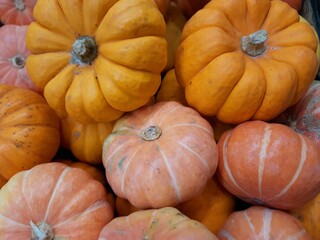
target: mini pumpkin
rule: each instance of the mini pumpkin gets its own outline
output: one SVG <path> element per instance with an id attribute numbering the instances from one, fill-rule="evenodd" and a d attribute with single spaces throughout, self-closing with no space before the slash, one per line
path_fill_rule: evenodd
<path id="1" fill-rule="evenodd" d="M 82 123 L 69 116 L 61 120 L 61 138 L 62 146 L 67 149 L 70 149 L 73 154 L 78 160 L 92 164 L 102 164 L 102 146 L 105 139 L 112 131 L 115 122 L 97 123 Z"/>
<path id="2" fill-rule="evenodd" d="M 0 0 L 0 21 L 4 24 L 25 25 L 27 25 L 34 21 L 33 14 L 33 10 L 37 0 Z"/>
<path id="3" fill-rule="evenodd" d="M 109 122 L 116 120 L 125 112 L 134 110 L 146 104 L 159 88 L 161 81 L 161 72 L 165 67 L 167 59 L 167 43 L 164 37 L 166 29 L 165 21 L 154 0 L 74 0 L 70 1 L 52 0 L 38 0 L 34 10 L 35 21 L 29 25 L 26 38 L 27 47 L 31 53 L 28 58 L 26 64 L 30 77 L 35 84 L 44 90 L 44 95 L 50 105 L 58 114 L 62 118 L 69 116 L 82 123 Z"/>
<path id="4" fill-rule="evenodd" d="M 29 239 L 33 240 L 46 239 L 57 239 L 80 240 L 97 239 L 102 228 L 113 219 L 113 211 L 111 206 L 107 200 L 107 194 L 103 185 L 99 182 L 95 180 L 85 171 L 77 168 L 73 168 L 61 163 L 53 162 L 38 165 L 27 171 L 20 172 L 13 176 L 5 186 L 0 190 L 0 238 L 4 240 L 16 240 Z"/>
<path id="5" fill-rule="evenodd" d="M 254 239 L 258 240 L 273 239 L 285 239 L 308 240 L 312 240 L 311 236 L 307 232 L 303 225 L 299 221 L 299 220 L 287 213 L 283 211 L 257 206 L 252 206 L 245 210 L 232 213 L 222 228 L 217 236 L 221 240 L 227 240 L 234 239 L 232 240 Z"/>
<path id="6" fill-rule="evenodd" d="M 0 84 L 0 161 L 0 188 L 9 179 L 18 172 L 29 169 L 36 165 L 41 163 L 50 162 L 56 153 L 60 145 L 60 120 L 41 95 L 29 89 L 18 88 L 14 86 Z"/>
<path id="7" fill-rule="evenodd" d="M 279 209 L 287 210 L 302 206 L 315 197 L 320 191 L 320 152 L 318 146 L 307 137 L 297 133 L 289 127 L 281 124 L 273 123 L 268 123 L 256 120 L 239 124 L 234 128 L 223 133 L 218 143 L 219 151 L 219 161 L 217 173 L 219 180 L 227 190 L 236 196 L 254 205 L 262 205 Z"/>
<path id="8" fill-rule="evenodd" d="M 0 37 L 1 41 L 0 50 L 0 84 L 7 84 L 23 88 L 27 88 L 35 91 L 41 94 L 41 89 L 35 86 L 29 77 L 25 66 L 25 62 L 30 53 L 26 48 L 25 41 L 27 26 L 21 26 L 9 24 L 0 28 Z"/>
<path id="9" fill-rule="evenodd" d="M 217 145 L 214 139 L 214 134 L 211 125 L 193 109 L 174 101 L 166 101 L 150 105 L 127 114 L 116 121 L 113 131 L 106 139 L 103 146 L 103 162 L 108 182 L 117 196 L 128 200 L 131 204 L 140 209 L 173 206 L 190 199 L 198 194 L 204 189 L 207 182 L 215 173 L 218 161 Z"/>
<path id="10" fill-rule="evenodd" d="M 205 226 L 198 222 L 187 217 L 176 209 L 171 207 L 165 207 L 167 208 L 144 210 L 135 212 L 126 217 L 118 217 L 114 219 L 102 229 L 98 240 L 110 240 L 108 239 L 119 240 L 145 239 L 156 240 L 176 240 L 180 239 L 197 240 L 218 240 L 216 236 L 208 230 Z"/>
<path id="11" fill-rule="evenodd" d="M 181 37 L 181 41 L 177 51 L 175 66 L 178 82 L 185 90 L 186 99 L 189 105 L 197 110 L 202 114 L 208 116 L 216 116 L 220 121 L 233 124 L 237 124 L 251 119 L 256 120 L 271 120 L 286 109 L 299 101 L 306 92 L 317 74 L 318 68 L 318 62 L 316 54 L 318 43 L 316 34 L 310 24 L 300 21 L 299 15 L 295 9 L 291 8 L 288 4 L 278 0 L 241 0 L 237 1 L 231 0 L 213 0 L 191 17 L 185 26 Z"/>

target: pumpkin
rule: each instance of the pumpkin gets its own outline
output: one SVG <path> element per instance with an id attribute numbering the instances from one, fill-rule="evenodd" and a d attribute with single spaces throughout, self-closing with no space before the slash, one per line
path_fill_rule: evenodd
<path id="1" fill-rule="evenodd" d="M 318 43 L 316 34 L 310 24 L 300 21 L 297 11 L 282 1 L 274 0 L 238 0 L 215 0 L 209 2 L 205 7 L 192 16 L 184 27 L 176 56 L 175 68 L 178 82 L 184 88 L 186 99 L 189 105 L 205 116 L 215 116 L 219 120 L 226 123 L 237 124 L 249 120 L 262 120 L 267 121 L 272 119 L 289 107 L 298 102 L 306 92 L 317 74 L 318 68 L 318 63 L 316 54 Z"/>
<path id="2" fill-rule="evenodd" d="M 4 24 L 25 25 L 27 25 L 34 21 L 33 14 L 33 10 L 37 0 L 1 0 L 0 3 L 0 21 Z"/>
<path id="3" fill-rule="evenodd" d="M 115 218 L 103 228 L 99 236 L 99 240 L 110 240 L 108 239 L 119 240 L 145 239 L 156 240 L 176 240 L 180 239 L 197 240 L 217 240 L 216 236 L 208 230 L 205 226 L 198 222 L 187 217 L 176 209 L 171 207 L 164 207 L 166 208 L 157 209 L 143 210 L 133 213 L 126 217 L 119 217 Z"/>
<path id="4" fill-rule="evenodd" d="M 0 84 L 0 150 L 0 187 L 11 177 L 18 172 L 31 168 L 36 165 L 41 163 L 50 162 L 58 150 L 60 143 L 60 122 L 58 117 L 52 109 L 48 105 L 43 97 L 39 94 L 31 90 L 19 88 L 9 85 Z"/>
<path id="5" fill-rule="evenodd" d="M 73 168 L 61 163 L 53 162 L 38 165 L 29 170 L 20 172 L 13 176 L 4 187 L 0 190 L 0 238 L 4 240 L 14 239 L 18 240 L 27 239 L 35 240 L 42 239 L 57 239 L 80 240 L 97 239 L 102 228 L 113 219 L 113 211 L 107 200 L 107 194 L 103 185 L 99 182 L 95 180 L 85 171 L 77 168 Z"/>
<path id="6" fill-rule="evenodd" d="M 27 59 L 26 64 L 30 77 L 35 84 L 44 90 L 44 95 L 49 104 L 58 114 L 62 118 L 69 116 L 82 123 L 109 122 L 116 120 L 125 112 L 134 110 L 146 104 L 159 88 L 161 81 L 161 72 L 166 65 L 167 53 L 167 43 L 164 37 L 166 29 L 165 20 L 153 0 L 72 0 L 68 1 L 54 0 L 38 0 L 34 10 L 35 21 L 29 25 L 26 37 L 26 44 L 31 53 Z"/>
<path id="7" fill-rule="evenodd" d="M 41 89 L 35 86 L 29 78 L 25 65 L 26 59 L 30 53 L 26 48 L 25 41 L 27 26 L 9 25 L 5 25 L 0 28 L 0 37 L 1 41 L 0 50 L 0 83 L 5 84 L 12 85 L 23 88 L 27 88 L 35 91 L 41 93 Z"/>
<path id="8" fill-rule="evenodd" d="M 172 69 L 167 72 L 162 80 L 160 87 L 156 95 L 155 100 L 156 102 L 165 101 L 176 101 L 182 104 L 183 105 L 187 105 L 185 98 L 183 89 L 178 83 L 176 78 L 175 69 Z"/>
<path id="9" fill-rule="evenodd" d="M 210 0 L 173 0 L 178 6 L 182 11 L 183 13 L 188 19 L 192 17 L 196 12 L 204 7 Z"/>
<path id="10" fill-rule="evenodd" d="M 319 193 L 316 197 L 306 204 L 301 207 L 290 210 L 291 215 L 292 215 L 299 219 L 299 221 L 303 224 L 307 231 L 314 240 L 320 239 L 320 195 Z"/>
<path id="11" fill-rule="evenodd" d="M 82 123 L 69 116 L 61 120 L 61 138 L 62 146 L 67 149 L 70 149 L 73 154 L 78 160 L 92 164 L 102 164 L 102 147 L 104 140 L 112 131 L 115 122 L 97 123 Z"/>
<path id="12" fill-rule="evenodd" d="M 303 226 L 297 219 L 286 212 L 274 209 L 270 209 L 265 207 L 257 206 L 252 206 L 245 210 L 239 211 L 232 213 L 222 228 L 217 236 L 221 240 L 228 240 L 232 239 L 236 240 L 249 239 L 281 239 L 312 240 L 312 239 Z"/>
<path id="13" fill-rule="evenodd" d="M 154 0 L 163 16 L 166 16 L 167 11 L 169 7 L 171 0 Z"/>
<path id="14" fill-rule="evenodd" d="M 303 0 L 281 0 L 287 3 L 293 8 L 297 10 L 299 12 L 301 9 L 303 4 Z"/>
<path id="15" fill-rule="evenodd" d="M 316 144 L 307 137 L 297 133 L 292 129 L 285 125 L 274 123 L 268 123 L 256 120 L 239 124 L 234 128 L 223 133 L 218 143 L 219 153 L 219 161 L 217 173 L 219 180 L 227 190 L 244 201 L 256 205 L 262 205 L 274 208 L 286 210 L 302 206 L 315 197 L 320 191 L 320 151 Z"/>
<path id="16" fill-rule="evenodd" d="M 174 101 L 165 101 L 141 108 L 125 115 L 116 121 L 113 131 L 106 139 L 104 143 L 102 156 L 107 180 L 113 190 L 118 197 L 126 199 L 134 206 L 141 209 L 150 208 L 158 208 L 175 205 L 188 200 L 200 193 L 205 187 L 208 180 L 212 177 L 216 170 L 218 161 L 218 152 L 212 128 L 208 122 L 193 109 Z"/>
<path id="17" fill-rule="evenodd" d="M 170 3 L 165 19 L 166 19 L 166 27 L 165 40 L 166 38 L 168 44 L 167 51 L 167 63 L 164 72 L 166 72 L 174 68 L 175 62 L 176 51 L 179 45 L 180 39 L 181 33 L 182 35 L 182 30 L 187 20 L 178 6 L 173 2 Z"/>

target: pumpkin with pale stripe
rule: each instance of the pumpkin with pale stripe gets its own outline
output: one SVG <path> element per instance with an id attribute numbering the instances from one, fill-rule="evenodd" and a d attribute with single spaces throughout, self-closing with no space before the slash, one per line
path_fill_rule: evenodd
<path id="1" fill-rule="evenodd" d="M 127 114 L 116 121 L 113 131 L 106 139 L 104 143 L 102 156 L 108 182 L 118 197 L 126 199 L 134 206 L 141 209 L 148 208 L 157 208 L 176 205 L 192 198 L 201 192 L 205 187 L 208 180 L 212 177 L 216 170 L 218 161 L 218 152 L 212 128 L 208 122 L 193 109 L 174 101 L 163 101 L 140 109 Z"/>
<path id="2" fill-rule="evenodd" d="M 283 211 L 270 209 L 265 207 L 257 206 L 253 206 L 245 210 L 232 213 L 218 234 L 218 238 L 221 240 L 242 240 L 246 239 L 255 240 L 264 240 L 269 239 L 276 240 L 280 240 L 284 239 L 289 240 L 312 240 L 312 239 L 298 219 Z"/>
<path id="3" fill-rule="evenodd" d="M 275 123 L 268 123 L 256 120 L 243 123 L 230 130 L 223 133 L 218 143 L 219 152 L 218 177 L 222 184 L 232 193 L 238 197 L 252 204 L 259 204 L 281 209 L 290 209 L 301 206 L 315 197 L 320 192 L 320 151 L 316 144 L 307 137 L 297 133 L 292 129 L 284 125 Z"/>
<path id="4" fill-rule="evenodd" d="M 38 165 L 27 171 L 23 171 L 13 176 L 5 186 L 0 191 L 0 239 L 5 240 L 24 240 L 28 239 L 35 240 L 61 239 L 76 240 L 90 240 L 97 239 L 102 228 L 113 219 L 113 210 L 107 199 L 107 192 L 103 185 L 98 181 L 92 178 L 88 173 L 81 169 L 69 167 L 62 163 L 53 162 Z"/>

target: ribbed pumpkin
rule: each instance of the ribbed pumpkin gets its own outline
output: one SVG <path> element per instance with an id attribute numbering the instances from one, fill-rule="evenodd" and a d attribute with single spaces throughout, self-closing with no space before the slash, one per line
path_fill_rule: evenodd
<path id="1" fill-rule="evenodd" d="M 281 211 L 258 206 L 253 206 L 245 210 L 232 213 L 217 236 L 221 240 L 242 240 L 246 239 L 263 240 L 269 239 L 306 240 L 312 240 L 311 236 L 306 232 L 306 230 L 300 222 L 296 218 L 285 212 Z"/>
<path id="2" fill-rule="evenodd" d="M 51 107 L 62 117 L 70 116 L 76 120 L 84 123 L 101 122 L 109 122 L 119 118 L 125 112 L 134 110 L 146 104 L 159 88 L 161 80 L 160 74 L 166 65 L 167 53 L 167 43 L 164 37 L 166 29 L 165 21 L 157 6 L 153 0 L 72 0 L 68 1 L 54 0 L 38 0 L 34 10 L 35 21 L 29 25 L 26 38 L 27 47 L 31 52 L 26 64 L 30 77 L 35 84 L 44 89 L 44 95 Z"/>
<path id="3" fill-rule="evenodd" d="M 181 239 L 188 240 L 218 240 L 216 236 L 208 230 L 205 226 L 198 222 L 187 217 L 176 209 L 171 207 L 165 207 L 167 208 L 146 210 L 135 212 L 126 217 L 118 217 L 114 219 L 102 229 L 98 240 L 131 240 L 135 239 L 170 240 L 177 240 Z"/>
<path id="4" fill-rule="evenodd" d="M 316 197 L 309 202 L 303 206 L 298 208 L 293 209 L 289 212 L 294 216 L 297 217 L 302 223 L 308 232 L 312 237 L 315 240 L 316 240 L 320 239 L 320 195 L 319 193 Z"/>
<path id="5" fill-rule="evenodd" d="M 41 89 L 35 86 L 28 76 L 25 64 L 26 59 L 30 53 L 26 47 L 25 41 L 27 26 L 21 26 L 15 25 L 9 24 L 11 25 L 5 25 L 0 28 L 0 37 L 1 41 L 0 50 L 0 84 L 6 84 L 11 85 L 23 88 L 27 88 L 35 91 L 41 93 Z"/>
<path id="6" fill-rule="evenodd" d="M 34 21 L 33 14 L 33 10 L 37 0 L 0 0 L 0 21 L 4 24 L 25 25 L 27 25 Z"/>
<path id="7" fill-rule="evenodd" d="M 280 209 L 290 209 L 302 206 L 315 197 L 320 191 L 320 150 L 318 146 L 307 137 L 297 133 L 292 129 L 282 124 L 268 123 L 256 120 L 243 123 L 238 125 L 234 128 L 225 132 L 221 137 L 218 143 L 219 151 L 219 161 L 217 175 L 220 181 L 231 193 L 248 202 L 254 204 L 259 204 Z"/>
<path id="8" fill-rule="evenodd" d="M 61 130 L 62 146 L 67 149 L 70 149 L 73 154 L 78 160 L 92 164 L 102 164 L 102 146 L 105 139 L 112 131 L 115 122 L 97 123 L 82 123 L 76 120 L 69 116 L 61 120 Z"/>
<path id="9" fill-rule="evenodd" d="M 158 208 L 168 206 L 173 206 L 190 199 L 200 193 L 204 188 L 208 180 L 212 177 L 216 170 L 218 161 L 218 152 L 212 128 L 209 123 L 192 108 L 186 107 L 177 102 L 171 101 L 157 103 L 137 110 L 122 116 L 115 124 L 113 131 L 106 139 L 103 146 L 103 162 L 108 182 L 117 196 L 128 200 L 131 204 L 140 209 L 149 208 Z"/>
<path id="10" fill-rule="evenodd" d="M 310 24 L 300 21 L 297 11 L 282 1 L 276 0 L 213 0 L 195 14 L 191 18 L 184 27 L 177 53 L 175 66 L 178 82 L 185 90 L 187 103 L 204 115 L 217 117 L 220 121 L 228 123 L 240 123 L 250 119 L 263 120 L 270 120 L 292 105 L 298 102 L 308 89 L 315 77 L 318 69 L 318 63 L 316 53 L 318 44 L 316 35 Z"/>
<path id="11" fill-rule="evenodd" d="M 58 117 L 46 102 L 42 96 L 32 90 L 19 88 L 13 86 L 0 84 L 0 173 L 0 188 L 10 178 L 15 174 L 23 170 L 29 169 L 38 164 L 51 161 L 59 148 L 60 140 L 60 122 Z"/>
<path id="12" fill-rule="evenodd" d="M 20 172 L 11 178 L 7 184 L 0 190 L 0 239 L 5 240 L 22 240 L 29 239 L 33 240 L 46 239 L 57 239 L 82 240 L 97 239 L 102 228 L 113 219 L 113 211 L 107 200 L 107 193 L 103 185 L 99 182 L 95 180 L 87 173 L 83 170 L 69 167 L 65 164 L 52 162 L 38 165 L 27 171 Z"/>

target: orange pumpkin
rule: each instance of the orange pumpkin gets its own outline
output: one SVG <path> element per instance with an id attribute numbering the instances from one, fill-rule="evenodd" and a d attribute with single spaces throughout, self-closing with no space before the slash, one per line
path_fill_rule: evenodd
<path id="1" fill-rule="evenodd" d="M 58 149 L 60 144 L 60 122 L 58 117 L 52 109 L 48 105 L 43 97 L 32 90 L 19 88 L 13 86 L 0 84 L 0 161 L 0 188 L 10 178 L 15 174 L 23 170 L 29 169 L 38 164 L 51 161 Z"/>
<path id="2" fill-rule="evenodd" d="M 154 0 L 163 16 L 166 16 L 167 11 L 169 7 L 171 0 Z"/>
<path id="3" fill-rule="evenodd" d="M 189 105 L 197 110 L 202 114 L 208 116 L 216 116 L 220 121 L 233 124 L 237 124 L 250 119 L 261 120 L 271 120 L 287 108 L 298 102 L 308 89 L 317 74 L 318 64 L 316 53 L 318 44 L 316 35 L 310 24 L 300 21 L 297 11 L 282 1 L 276 0 L 213 0 L 189 19 L 183 30 L 181 41 L 177 51 L 175 66 L 178 82 L 185 90 L 186 99 Z"/>
<path id="4" fill-rule="evenodd" d="M 89 124 L 79 122 L 70 117 L 71 116 L 62 119 L 61 124 L 62 125 L 61 130 L 62 146 L 67 149 L 70 149 L 73 154 L 78 160 L 92 164 L 102 164 L 102 147 L 104 139 L 111 133 L 115 122 L 99 123 L 93 123 Z"/>
<path id="5" fill-rule="evenodd" d="M 232 240 L 255 239 L 281 239 L 312 240 L 311 236 L 308 234 L 302 224 L 295 218 L 289 214 L 280 210 L 276 210 L 258 206 L 253 206 L 245 210 L 232 213 L 217 236 L 221 240 L 227 240 L 234 239 Z"/>
<path id="6" fill-rule="evenodd" d="M 306 204 L 301 207 L 290 210 L 290 213 L 301 221 L 304 226 L 313 239 L 316 240 L 320 239 L 320 195 L 319 193 L 316 197 Z"/>
<path id="7" fill-rule="evenodd" d="M 34 21 L 33 14 L 33 10 L 37 0 L 1 0 L 0 5 L 0 21 L 4 24 L 25 25 L 27 25 Z"/>
<path id="8" fill-rule="evenodd" d="M 303 4 L 303 0 L 281 0 L 287 3 L 293 8 L 297 10 L 299 12 L 301 9 Z"/>
<path id="9" fill-rule="evenodd" d="M 0 83 L 12 85 L 23 88 L 27 88 L 35 91 L 41 93 L 41 89 L 35 86 L 28 76 L 25 64 L 26 59 L 30 53 L 27 49 L 25 43 L 25 39 L 27 28 L 27 26 L 9 25 L 5 25 L 0 28 L 0 37 L 1 41 L 0 50 Z"/>
<path id="10" fill-rule="evenodd" d="M 183 13 L 188 19 L 192 17 L 196 12 L 204 7 L 210 0 L 173 0 L 178 6 L 182 11 Z"/>
<path id="11" fill-rule="evenodd" d="M 5 186 L 0 190 L 0 239 L 6 240 L 19 239 L 57 239 L 80 240 L 97 239 L 102 228 L 113 219 L 113 211 L 107 200 L 107 194 L 103 185 L 99 182 L 95 180 L 87 173 L 83 170 L 69 167 L 61 163 L 52 162 L 38 165 L 27 171 L 23 171 L 13 176 Z"/>
<path id="12" fill-rule="evenodd" d="M 107 240 L 111 239 L 116 240 L 149 239 L 156 240 L 164 240 L 162 239 L 171 240 L 183 239 L 194 240 L 218 240 L 216 236 L 208 230 L 205 226 L 198 222 L 187 217 L 176 209 L 171 207 L 165 207 L 167 208 L 157 209 L 143 210 L 133 213 L 126 217 L 118 217 L 114 219 L 102 229 L 98 240 Z"/>
<path id="13" fill-rule="evenodd" d="M 168 206 L 173 206 L 190 199 L 200 193 L 204 188 L 207 182 L 216 171 L 218 159 L 217 147 L 212 129 L 209 123 L 192 108 L 186 107 L 177 102 L 167 101 L 148 106 L 129 113 L 118 119 L 111 134 L 106 139 L 103 146 L 103 162 L 108 182 L 117 196 L 128 200 L 131 204 L 140 209 L 149 208 L 158 208 Z"/>
<path id="14" fill-rule="evenodd" d="M 116 120 L 125 112 L 134 110 L 146 104 L 159 88 L 161 81 L 161 72 L 166 65 L 167 53 L 167 43 L 164 37 L 166 29 L 165 21 L 157 6 L 153 0 L 71 0 L 66 1 L 52 0 L 38 0 L 34 10 L 35 21 L 29 25 L 26 38 L 26 44 L 31 53 L 27 59 L 26 65 L 31 79 L 38 86 L 44 89 L 44 95 L 50 105 L 58 114 L 62 118 L 69 116 L 82 123 L 109 122 Z"/>
<path id="15" fill-rule="evenodd" d="M 281 124 L 271 123 L 256 120 L 243 123 L 238 125 L 234 128 L 223 133 L 218 143 L 219 151 L 219 161 L 217 175 L 222 185 L 233 194 L 242 199 L 252 204 L 258 204 L 280 209 L 292 209 L 303 205 L 315 197 L 320 191 L 320 151 L 316 144 L 307 137 L 297 133 L 291 128 Z"/>

